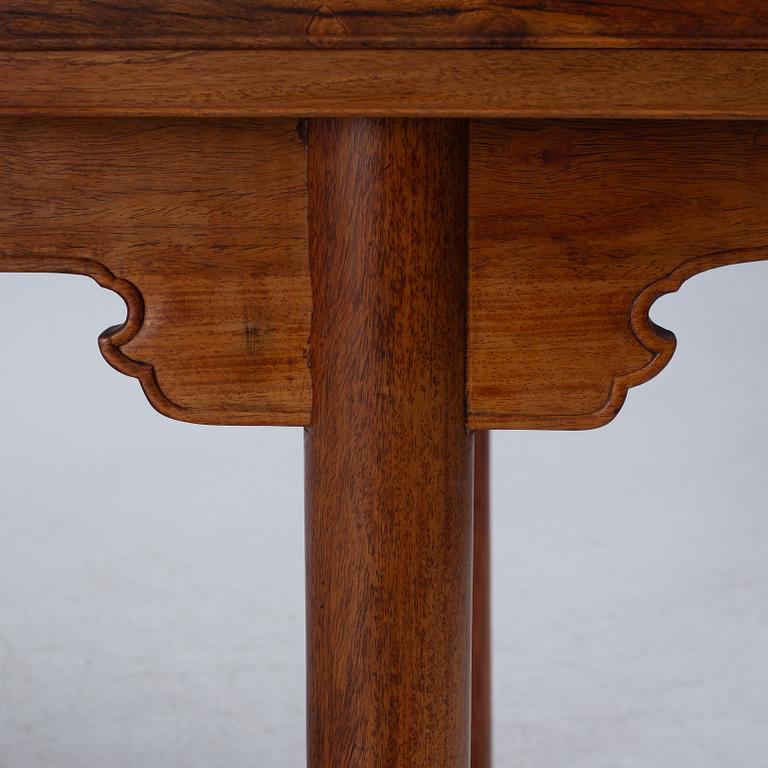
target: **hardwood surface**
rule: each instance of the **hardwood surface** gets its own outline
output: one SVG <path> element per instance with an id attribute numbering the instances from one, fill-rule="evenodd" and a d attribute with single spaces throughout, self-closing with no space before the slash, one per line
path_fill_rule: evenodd
<path id="1" fill-rule="evenodd" d="M 120 294 L 127 301 L 127 322 L 102 334 L 100 345 L 106 359 L 119 371 L 138 378 L 154 407 L 172 418 L 203 423 L 305 424 L 312 399 L 306 353 L 311 307 L 307 260 L 305 170 L 305 152 L 294 121 L 201 121 L 5 118 L 0 125 L 0 271 L 82 273 Z"/>
<path id="2" fill-rule="evenodd" d="M 674 336 L 648 319 L 649 307 L 658 296 L 677 290 L 686 278 L 718 266 L 768 258 L 768 127 L 765 123 L 661 122 L 479 122 L 472 123 L 470 171 L 469 425 L 474 428 L 588 428 L 601 426 L 616 416 L 629 388 L 649 380 L 669 362 L 675 348 Z"/>
<path id="3" fill-rule="evenodd" d="M 170 417 L 203 423 L 304 425 L 306 449 L 308 768 L 470 768 L 491 766 L 490 546 L 487 431 L 491 428 L 592 428 L 615 417 L 629 389 L 659 373 L 674 352 L 675 337 L 648 319 L 653 300 L 705 269 L 768 257 L 768 128 L 756 120 L 768 119 L 768 7 L 757 0 L 539 0 L 334 0 L 316 7 L 289 0 L 5 0 L 0 15 L 0 270 L 86 274 L 126 299 L 127 319 L 99 339 L 104 356 L 116 369 L 138 378 L 153 406 Z"/>
<path id="4" fill-rule="evenodd" d="M 475 434 L 474 501 L 473 594 L 472 657 L 472 714 L 471 737 L 471 768 L 492 768 L 492 668 L 491 587 L 490 454 L 490 432 L 478 430 Z"/>
<path id="5" fill-rule="evenodd" d="M 312 424 L 306 434 L 309 768 L 468 768 L 470 740 L 470 667 L 472 550 L 472 439 L 465 426 L 466 220 L 466 124 L 460 121 L 375 120 L 318 120 L 309 125 L 310 255 L 314 304 L 311 349 L 313 392 Z"/>
<path id="6" fill-rule="evenodd" d="M 765 47 L 768 39 L 768 11 L 762 0 L 635 0 L 627 3 L 615 0 L 441 0 L 329 0 L 324 4 L 301 4 L 293 0 L 152 0 L 111 0 L 4 0 L 0 9 L 0 49 L 166 49 L 350 47 L 440 48 L 595 47 L 705 47 L 734 48 Z"/>
<path id="7" fill-rule="evenodd" d="M 281 51 L 0 53 L 0 114 L 30 115 L 279 117 L 348 116 L 533 117 L 647 118 L 768 118 L 768 51 L 311 51 Z"/>
<path id="8" fill-rule="evenodd" d="M 308 260 L 306 155 L 300 129 L 290 120 L 35 119 L 0 119 L 0 271 L 81 272 L 122 295 L 128 306 L 127 322 L 101 336 L 102 351 L 115 368 L 140 379 L 153 406 L 170 417 L 203 423 L 308 425 L 311 407 L 308 343 L 312 305 Z M 592 428 L 614 417 L 629 387 L 647 380 L 667 364 L 674 347 L 672 338 L 647 320 L 648 307 L 660 293 L 675 290 L 686 277 L 716 265 L 768 258 L 768 128 L 761 122 L 640 122 L 472 121 L 469 145 L 470 299 L 468 353 L 468 426 L 472 428 Z"/>

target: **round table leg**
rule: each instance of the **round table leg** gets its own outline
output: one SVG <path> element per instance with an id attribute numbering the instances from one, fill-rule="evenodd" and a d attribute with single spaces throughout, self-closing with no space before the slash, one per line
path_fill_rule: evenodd
<path id="1" fill-rule="evenodd" d="M 473 440 L 465 426 L 466 300 L 466 122 L 453 120 L 373 119 L 320 119 L 308 125 L 310 256 L 314 308 L 310 350 L 313 385 L 313 417 L 306 435 L 308 689 L 308 768 L 465 768 L 469 767 L 470 713 Z"/>
<path id="2" fill-rule="evenodd" d="M 492 693 L 491 658 L 492 652 L 491 633 L 490 506 L 490 433 L 486 431 L 475 432 L 474 513 L 473 616 L 472 647 L 472 687 L 471 768 L 492 768 Z"/>

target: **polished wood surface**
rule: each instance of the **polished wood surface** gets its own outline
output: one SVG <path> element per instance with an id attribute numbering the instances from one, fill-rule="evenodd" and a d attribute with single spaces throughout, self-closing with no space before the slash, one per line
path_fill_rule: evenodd
<path id="1" fill-rule="evenodd" d="M 306 224 L 307 188 L 305 128 L 291 120 L 50 119 L 17 117 L 0 119 L 1 166 L 5 183 L 0 189 L 0 271 L 82 272 L 122 295 L 128 306 L 127 321 L 102 335 L 101 348 L 112 366 L 139 379 L 154 406 L 169 417 L 203 423 L 309 425 L 312 399 L 308 341 L 312 309 Z M 768 257 L 768 131 L 761 122 L 628 122 L 482 121 L 470 121 L 470 137 L 461 154 L 469 156 L 469 231 L 468 426 L 472 428 L 590 428 L 606 423 L 618 412 L 629 388 L 650 379 L 668 362 L 674 348 L 673 338 L 650 323 L 647 312 L 658 294 L 675 290 L 684 279 L 711 267 Z"/>
<path id="2" fill-rule="evenodd" d="M 185 49 L 203 48 L 294 47 L 498 48 L 533 47 L 706 47 L 729 48 L 765 47 L 768 39 L 768 12 L 762 0 L 646 0 L 633 2 L 617 0 L 440 0 L 329 0 L 324 4 L 301 4 L 291 0 L 111 0 L 4 0 L 0 9 L 0 48 Z"/>
<path id="3" fill-rule="evenodd" d="M 349 116 L 584 118 L 768 118 L 768 51 L 476 51 L 277 51 L 127 52 L 0 52 L 0 113 L 17 115 L 282 117 Z"/>
<path id="4" fill-rule="evenodd" d="M 649 380 L 668 363 L 675 349 L 675 335 L 650 321 L 649 308 L 660 295 L 676 291 L 686 279 L 714 267 L 768 258 L 768 128 L 764 123 L 662 122 L 473 122 L 470 173 L 469 425 L 474 428 L 581 429 L 601 426 L 617 415 L 629 388 Z"/>
<path id="5" fill-rule="evenodd" d="M 461 121 L 378 120 L 318 120 L 309 124 L 310 256 L 314 306 L 310 356 L 313 385 L 313 422 L 306 433 L 308 696 L 308 768 L 465 768 L 469 767 L 472 543 L 472 439 L 465 427 L 466 219 L 466 124 Z"/>
<path id="6" fill-rule="evenodd" d="M 471 737 L 471 768 L 492 768 L 492 668 L 491 591 L 491 525 L 490 508 L 491 484 L 490 434 L 487 430 L 475 432 L 474 509 L 473 609 L 472 644 L 472 714 Z"/>
<path id="7" fill-rule="evenodd" d="M 0 270 L 86 274 L 126 299 L 127 320 L 101 335 L 101 349 L 113 367 L 139 379 L 152 405 L 169 417 L 203 423 L 306 426 L 308 768 L 470 768 L 491 768 L 489 444 L 487 428 L 580 429 L 602 426 L 616 415 L 630 388 L 658 374 L 674 352 L 674 336 L 648 319 L 653 300 L 705 269 L 768 257 L 768 128 L 768 10 L 758 0 L 543 0 L 533 3 L 514 0 L 334 0 L 316 7 L 285 0 L 6 0 L 0 14 Z"/>
<path id="8" fill-rule="evenodd" d="M 294 121 L 53 120 L 5 118 L 0 123 L 0 271 L 81 273 L 120 294 L 127 304 L 127 321 L 103 333 L 100 343 L 105 358 L 119 371 L 138 378 L 154 408 L 175 419 L 204 423 L 305 424 L 312 394 L 306 355 L 311 310 L 306 237 L 305 151 Z"/>

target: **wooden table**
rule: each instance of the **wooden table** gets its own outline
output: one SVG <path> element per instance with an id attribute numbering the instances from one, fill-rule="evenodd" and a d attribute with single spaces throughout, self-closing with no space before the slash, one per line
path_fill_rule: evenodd
<path id="1" fill-rule="evenodd" d="M 701 270 L 768 257 L 768 98 L 768 9 L 758 0 L 648 0 L 644 2 L 472 0 L 335 0 L 319 8 L 285 0 L 5 0 L 0 7 L 0 270 L 86 274 L 125 298 L 128 319 L 99 338 L 109 364 L 139 380 L 151 404 L 169 417 L 204 424 L 280 425 L 305 427 L 309 767 L 323 768 L 487 768 L 490 764 L 487 433 L 489 429 L 590 429 L 612 420 L 630 389 L 657 374 L 674 354 L 674 336 L 648 319 L 652 302 Z"/>

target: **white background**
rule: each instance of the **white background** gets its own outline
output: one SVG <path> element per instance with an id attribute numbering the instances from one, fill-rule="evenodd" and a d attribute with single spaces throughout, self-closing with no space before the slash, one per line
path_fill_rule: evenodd
<path id="1" fill-rule="evenodd" d="M 101 359 L 94 339 L 101 329 L 124 318 L 122 301 L 83 277 L 2 275 L 0 287 L 0 768 L 300 768 L 304 763 L 303 538 L 302 430 L 198 427 L 168 421 L 148 408 L 137 383 L 114 372 Z M 493 433 L 493 471 L 496 751 L 499 768 L 764 768 L 768 763 L 768 408 L 765 395 L 768 263 L 711 272 L 657 303 L 653 318 L 678 333 L 680 351 L 660 378 L 632 392 L 618 421 L 600 431 L 585 433 Z"/>

